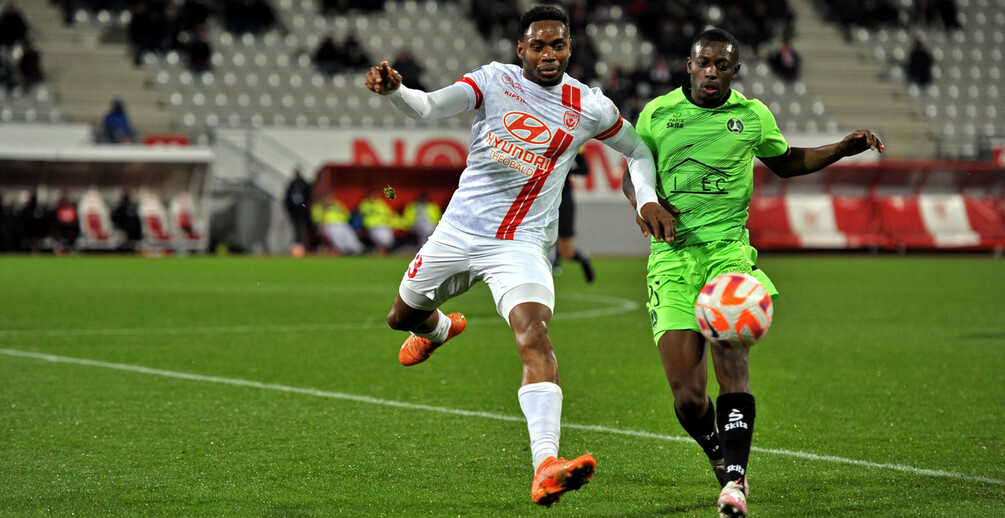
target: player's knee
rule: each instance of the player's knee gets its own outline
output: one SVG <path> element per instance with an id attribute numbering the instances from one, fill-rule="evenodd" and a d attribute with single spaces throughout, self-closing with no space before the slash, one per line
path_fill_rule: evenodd
<path id="1" fill-rule="evenodd" d="M 414 327 L 414 323 L 408 320 L 395 309 L 392 309 L 387 316 L 387 322 L 390 328 L 400 331 L 409 331 Z"/>
<path id="2" fill-rule="evenodd" d="M 687 417 L 700 417 L 704 412 L 708 397 L 705 391 L 704 387 L 699 387 L 692 384 L 675 384 L 671 386 L 675 401 L 675 407 L 681 414 Z"/>
<path id="3" fill-rule="evenodd" d="M 545 322 L 538 320 L 533 320 L 521 325 L 514 326 L 514 334 L 519 348 L 535 348 L 542 347 L 546 344 L 550 350 L 550 341 L 548 338 L 548 328 Z"/>

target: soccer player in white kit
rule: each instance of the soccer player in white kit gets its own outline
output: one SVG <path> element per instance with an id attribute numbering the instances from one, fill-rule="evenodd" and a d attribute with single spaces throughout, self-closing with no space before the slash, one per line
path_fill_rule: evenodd
<path id="1" fill-rule="evenodd" d="M 460 313 L 445 315 L 437 308 L 446 301 L 467 291 L 478 280 L 489 285 L 498 311 L 511 327 L 524 365 L 518 399 L 527 419 L 535 474 L 531 494 L 534 503 L 551 507 L 565 492 L 577 489 L 591 479 L 597 463 L 589 453 L 569 461 L 558 456 L 562 400 L 557 365 L 548 331 L 554 308 L 554 285 L 548 253 L 557 238 L 558 209 L 565 178 L 581 145 L 594 137 L 626 155 L 638 199 L 639 215 L 657 239 L 672 240 L 673 218 L 658 202 L 655 191 L 655 165 L 651 152 L 607 96 L 564 74 L 572 50 L 567 14 L 555 6 L 540 5 L 522 15 L 517 50 L 523 67 L 492 62 L 467 74 L 450 86 L 428 93 L 401 86 L 401 76 L 385 62 L 367 72 L 367 88 L 388 97 L 395 107 L 420 122 L 449 116 L 468 110 L 477 110 L 466 168 L 439 225 L 408 267 L 387 320 L 392 329 L 412 332 L 399 351 L 399 361 L 406 366 L 425 361 L 436 348 L 463 331 L 467 322 Z"/>

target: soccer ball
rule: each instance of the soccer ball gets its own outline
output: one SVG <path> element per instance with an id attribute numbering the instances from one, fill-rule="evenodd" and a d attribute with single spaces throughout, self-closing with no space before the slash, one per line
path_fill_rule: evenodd
<path id="1" fill-rule="evenodd" d="M 773 307 L 771 298 L 763 284 L 751 275 L 743 273 L 725 273 L 714 278 L 703 287 L 697 298 L 695 306 L 695 315 L 701 332 L 708 340 L 723 347 L 737 349 L 750 347 L 766 333 L 772 321 L 773 315 Z"/>

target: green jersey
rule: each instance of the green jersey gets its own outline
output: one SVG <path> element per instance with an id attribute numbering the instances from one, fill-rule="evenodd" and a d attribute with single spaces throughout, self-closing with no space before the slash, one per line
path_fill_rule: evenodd
<path id="1" fill-rule="evenodd" d="M 638 118 L 637 131 L 654 153 L 657 171 L 657 193 L 682 211 L 676 223 L 677 232 L 675 240 L 669 244 L 654 240 L 651 245 L 652 252 L 718 241 L 743 240 L 753 186 L 753 157 L 778 157 L 789 149 L 770 111 L 759 100 L 749 100 L 733 89 L 724 104 L 714 108 L 703 108 L 692 103 L 681 88 L 648 102 Z"/>

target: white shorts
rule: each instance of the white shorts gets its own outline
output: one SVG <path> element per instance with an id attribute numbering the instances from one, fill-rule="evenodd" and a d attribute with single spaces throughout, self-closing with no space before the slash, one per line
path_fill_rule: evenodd
<path id="1" fill-rule="evenodd" d="M 465 292 L 477 281 L 486 282 L 492 292 L 498 313 L 509 323 L 509 314 L 516 305 L 527 302 L 542 303 L 554 311 L 554 285 L 550 262 L 547 258 L 548 248 L 533 243 L 472 235 L 459 230 L 442 220 L 429 239 L 421 248 L 404 275 L 398 292 L 404 302 L 411 307 L 422 310 L 433 310 L 448 300 Z"/>

